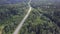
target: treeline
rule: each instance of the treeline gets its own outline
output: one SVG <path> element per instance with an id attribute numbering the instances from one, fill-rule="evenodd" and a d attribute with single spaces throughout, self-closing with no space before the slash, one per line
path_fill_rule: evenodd
<path id="1" fill-rule="evenodd" d="M 58 1 L 56 0 L 53 2 L 53 0 L 51 2 L 47 2 L 50 0 L 46 1 L 48 0 L 44 1 L 42 0 L 38 1 L 40 0 L 34 0 L 36 1 L 32 1 L 31 6 L 36 9 L 40 11 L 41 8 L 42 11 L 41 12 L 48 18 L 52 20 L 50 21 L 52 21 L 58 25 L 60 28 L 60 11 L 59 8 L 60 10 L 60 5 Z M 34 4 L 34 5 L 33 6 L 33 4 Z"/>
<path id="2" fill-rule="evenodd" d="M 33 9 L 33 10 L 28 18 L 21 29 L 19 34 L 60 34 L 60 30 L 58 26 L 48 18 L 46 16 L 45 17 L 43 13 L 41 13 L 41 11 L 36 10 L 38 9 Z"/>
<path id="3" fill-rule="evenodd" d="M 28 5 L 24 3 L 22 4 L 12 4 L 0 5 L 0 26 L 4 26 L 3 29 L 2 34 L 12 34 L 14 31 L 16 27 L 20 22 L 27 12 L 28 10 Z"/>

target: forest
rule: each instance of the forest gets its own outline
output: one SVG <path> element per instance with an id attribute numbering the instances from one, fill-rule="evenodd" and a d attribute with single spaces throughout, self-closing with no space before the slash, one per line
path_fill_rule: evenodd
<path id="1" fill-rule="evenodd" d="M 59 5 L 60 1 L 58 0 L 32 0 L 31 3 L 32 10 L 29 16 L 25 22 L 24 23 L 20 31 L 19 30 L 19 34 L 60 34 L 60 3 Z M 0 34 L 12 34 L 18 25 L 26 14 L 29 8 L 28 5 L 28 0 L 18 0 L 17 2 L 13 0 L 14 1 L 10 0 L 10 4 L 7 0 L 5 1 L 9 3 L 4 4 L 6 3 L 5 2 L 3 3 L 4 0 L 0 0 L 1 1 L 0 6 Z"/>

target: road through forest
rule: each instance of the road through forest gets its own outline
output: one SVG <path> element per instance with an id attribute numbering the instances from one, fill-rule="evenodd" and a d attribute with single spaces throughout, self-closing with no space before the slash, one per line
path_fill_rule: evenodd
<path id="1" fill-rule="evenodd" d="M 22 27 L 25 21 L 28 17 L 32 9 L 31 4 L 30 6 L 31 0 L 29 0 L 28 4 L 29 8 L 28 12 L 27 13 L 20 23 L 17 27 L 13 33 L 14 34 L 18 34 Z"/>

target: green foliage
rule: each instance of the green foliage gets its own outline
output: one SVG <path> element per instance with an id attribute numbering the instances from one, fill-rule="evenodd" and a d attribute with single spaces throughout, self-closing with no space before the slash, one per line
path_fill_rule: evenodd
<path id="1" fill-rule="evenodd" d="M 54 24 L 55 23 L 50 20 L 50 19 L 43 15 L 44 14 L 39 11 L 35 9 L 33 9 L 33 10 L 28 18 L 24 24 L 20 31 L 20 34 L 59 34 L 60 31 L 58 30 L 60 30 L 58 26 Z M 39 12 L 40 12 L 40 13 L 39 14 Z"/>
<path id="2" fill-rule="evenodd" d="M 50 2 L 50 3 L 49 2 L 47 3 L 47 1 L 46 2 L 41 2 L 39 0 L 38 1 L 32 1 L 31 4 L 33 10 L 31 12 L 28 18 L 27 19 L 24 24 L 20 31 L 19 34 L 60 34 L 60 30 L 59 27 L 57 25 L 59 24 L 60 25 L 60 10 L 59 10 L 59 5 L 58 4 L 55 4 Z M 0 29 L 2 29 L 2 34 L 12 34 L 17 26 L 19 24 L 22 19 L 25 16 L 28 10 L 28 5 L 27 2 L 28 2 L 28 0 L 24 2 L 21 3 L 18 3 L 18 4 L 6 4 L 6 5 L 0 5 Z M 4 27 L 2 28 L 2 27 Z M 51 4 L 50 3 L 51 3 Z"/>
<path id="3" fill-rule="evenodd" d="M 16 27 L 20 22 L 23 18 L 27 12 L 28 8 L 28 5 L 21 3 L 23 4 L 13 4 L 1 5 L 0 8 L 0 26 L 4 26 L 4 28 L 2 30 L 2 34 L 12 34 Z"/>

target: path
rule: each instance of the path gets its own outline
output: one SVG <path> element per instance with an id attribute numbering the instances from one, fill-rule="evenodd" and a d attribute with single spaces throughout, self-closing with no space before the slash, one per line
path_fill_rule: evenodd
<path id="1" fill-rule="evenodd" d="M 12 33 L 14 34 L 18 34 L 23 25 L 25 21 L 28 17 L 32 9 L 32 7 L 30 5 L 31 0 L 28 2 L 29 8 L 29 9 L 27 13 L 20 23 L 17 27 L 16 30 Z"/>

